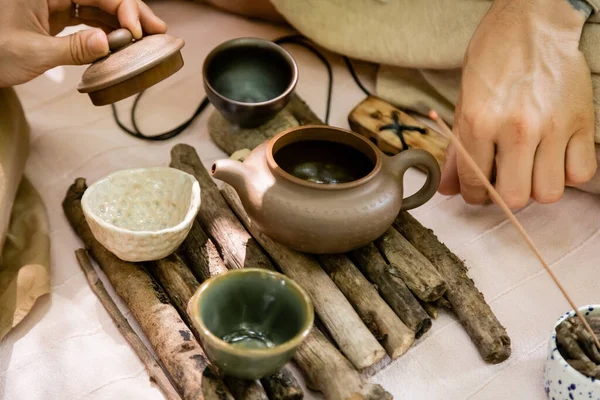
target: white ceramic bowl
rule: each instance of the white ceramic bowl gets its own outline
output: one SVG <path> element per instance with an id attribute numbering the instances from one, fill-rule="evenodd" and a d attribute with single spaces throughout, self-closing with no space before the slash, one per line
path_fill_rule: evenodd
<path id="1" fill-rule="evenodd" d="M 582 374 L 569 365 L 557 349 L 555 328 L 568 317 L 576 315 L 572 309 L 571 311 L 561 316 L 555 325 L 549 343 L 548 354 L 544 369 L 545 389 L 549 399 L 558 400 L 568 400 L 585 399 L 600 400 L 600 381 L 586 376 Z M 577 309 L 585 316 L 595 314 L 600 314 L 600 305 L 590 305 Z"/>
<path id="2" fill-rule="evenodd" d="M 102 245 L 122 260 L 136 262 L 156 260 L 165 257 L 174 252 L 187 236 L 200 207 L 200 187 L 194 176 L 174 168 L 164 167 L 152 167 L 118 171 L 96 182 L 87 189 L 82 198 L 82 206 L 84 214 L 94 236 Z"/>

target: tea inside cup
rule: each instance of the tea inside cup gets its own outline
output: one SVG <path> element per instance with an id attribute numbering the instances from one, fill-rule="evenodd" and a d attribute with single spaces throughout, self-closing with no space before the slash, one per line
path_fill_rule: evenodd
<path id="1" fill-rule="evenodd" d="M 216 47 L 206 58 L 203 69 L 205 90 L 210 101 L 224 117 L 234 124 L 243 127 L 256 127 L 269 120 L 287 104 L 298 80 L 298 71 L 296 63 L 290 54 L 280 46 L 270 41 L 257 38 L 238 38 L 224 43 Z"/>
<path id="2" fill-rule="evenodd" d="M 257 379 L 280 370 L 293 356 L 297 347 L 304 339 L 312 327 L 314 316 L 312 304 L 306 292 L 292 280 L 278 273 L 261 269 L 242 269 L 231 271 L 213 278 L 203 283 L 189 305 L 190 314 L 199 331 L 209 359 L 226 374 L 246 379 Z"/>

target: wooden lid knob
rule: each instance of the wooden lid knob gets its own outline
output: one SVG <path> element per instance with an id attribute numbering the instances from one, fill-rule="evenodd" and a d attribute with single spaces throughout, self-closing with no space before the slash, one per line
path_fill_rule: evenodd
<path id="1" fill-rule="evenodd" d="M 133 39 L 133 35 L 129 30 L 124 28 L 121 28 L 111 32 L 107 35 L 109 46 L 110 52 L 115 52 L 131 43 Z"/>

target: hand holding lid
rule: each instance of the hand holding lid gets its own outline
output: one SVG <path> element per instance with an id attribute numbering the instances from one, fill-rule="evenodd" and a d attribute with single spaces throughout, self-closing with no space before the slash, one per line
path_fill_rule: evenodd
<path id="1" fill-rule="evenodd" d="M 79 92 L 88 94 L 94 105 L 99 106 L 110 104 L 121 100 L 140 92 L 172 75 L 184 66 L 180 50 L 184 45 L 184 40 L 165 34 L 158 34 L 146 36 L 139 40 L 134 41 L 132 33 L 124 28 L 113 31 L 107 35 L 111 54 L 93 63 L 84 73 L 78 88 Z"/>

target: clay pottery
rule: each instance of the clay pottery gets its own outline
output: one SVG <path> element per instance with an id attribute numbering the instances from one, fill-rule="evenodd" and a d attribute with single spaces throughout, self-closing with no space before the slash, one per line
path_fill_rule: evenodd
<path id="1" fill-rule="evenodd" d="M 279 273 L 263 269 L 246 268 L 237 270 L 232 270 L 209 279 L 202 284 L 188 303 L 188 312 L 194 325 L 199 333 L 202 344 L 210 361 L 226 374 L 237 378 L 254 380 L 273 374 L 279 370 L 292 359 L 298 347 L 306 337 L 312 328 L 314 319 L 313 305 L 307 293 L 294 281 Z"/>
<path id="2" fill-rule="evenodd" d="M 257 38 L 238 38 L 223 43 L 212 50 L 206 58 L 203 67 L 203 79 L 206 95 L 215 108 L 233 125 L 243 128 L 253 128 L 261 125 L 272 118 L 287 105 L 296 86 L 298 78 L 298 70 L 296 62 L 290 54 L 280 46 L 270 41 Z"/>
<path id="3" fill-rule="evenodd" d="M 134 41 L 131 32 L 122 28 L 107 34 L 108 38 L 110 51 L 109 55 L 91 64 L 84 73 L 78 88 L 79 93 L 87 93 L 94 105 L 101 106 L 117 102 L 142 91 L 169 77 L 183 67 L 183 59 L 180 51 L 184 44 L 184 40 L 165 34 L 150 35 Z"/>
<path id="4" fill-rule="evenodd" d="M 200 187 L 194 176 L 174 168 L 162 167 L 151 167 L 122 170 L 111 174 L 95 182 L 85 191 L 81 202 L 84 215 L 94 237 L 108 250 L 124 261 L 138 262 L 156 260 L 166 257 L 177 249 L 189 232 L 200 207 Z"/>
<path id="5" fill-rule="evenodd" d="M 566 319 L 577 315 L 571 310 L 559 318 L 553 329 L 548 343 L 547 356 L 544 367 L 544 387 L 549 399 L 562 400 L 569 400 L 575 398 L 600 400 L 600 380 L 586 376 L 575 369 L 564 359 L 561 353 L 558 349 L 556 338 L 556 327 Z M 584 316 L 600 314 L 600 305 L 588 305 L 577 309 Z"/>
<path id="6" fill-rule="evenodd" d="M 440 180 L 440 168 L 434 157 L 424 150 L 410 149 L 391 157 L 384 155 L 368 139 L 349 131 L 324 125 L 296 127 L 283 132 L 255 148 L 242 162 L 229 159 L 219 160 L 212 165 L 211 174 L 216 178 L 229 184 L 237 191 L 246 212 L 257 228 L 274 240 L 298 251 L 317 254 L 346 252 L 368 244 L 380 236 L 390 227 L 400 210 L 409 210 L 424 204 L 436 193 Z M 403 200 L 403 176 L 407 169 L 418 166 L 429 172 L 425 184 L 419 191 Z"/>

